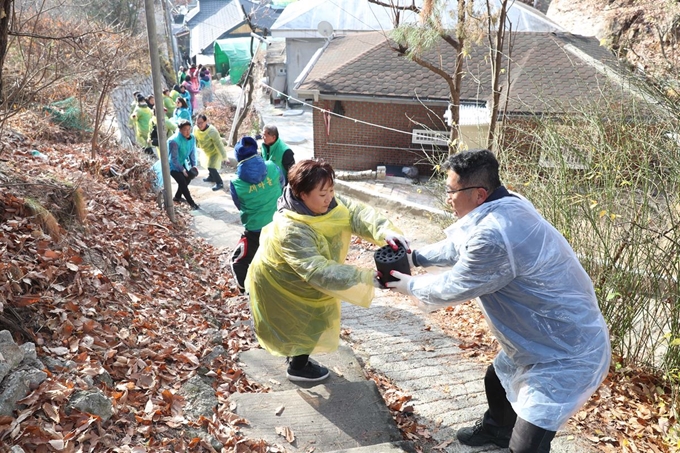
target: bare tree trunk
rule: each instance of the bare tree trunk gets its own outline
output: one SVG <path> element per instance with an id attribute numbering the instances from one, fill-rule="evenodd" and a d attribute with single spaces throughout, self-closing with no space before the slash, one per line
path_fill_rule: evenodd
<path id="1" fill-rule="evenodd" d="M 242 89 L 242 96 L 239 100 L 232 124 L 232 128 L 229 135 L 228 145 L 233 147 L 236 143 L 240 127 L 248 113 L 253 99 L 252 94 L 254 90 L 253 73 L 255 63 L 252 59 L 250 65 L 246 73 Z"/>
<path id="2" fill-rule="evenodd" d="M 498 116 L 500 96 L 501 96 L 500 82 L 502 55 L 505 39 L 506 29 L 505 24 L 507 13 L 507 4 L 508 0 L 501 1 L 501 8 L 499 16 L 497 29 L 494 34 L 490 18 L 487 23 L 488 27 L 489 51 L 492 70 L 492 91 L 491 114 L 489 129 L 487 137 L 487 149 L 492 150 L 494 146 L 495 132 Z M 491 17 L 491 8 L 489 0 L 486 1 L 487 13 Z M 507 63 L 510 64 L 509 58 Z"/>
<path id="3" fill-rule="evenodd" d="M 9 29 L 12 13 L 13 0 L 0 0 L 0 104 L 3 104 L 3 80 L 1 76 L 1 72 L 3 67 L 7 50 Z"/>
<path id="4" fill-rule="evenodd" d="M 101 90 L 97 103 L 95 114 L 95 119 L 91 142 L 91 159 L 95 160 L 99 147 L 98 140 L 99 130 L 103 121 L 105 101 L 109 93 L 110 84 L 108 79 L 102 83 Z"/>
<path id="5" fill-rule="evenodd" d="M 452 104 L 451 113 L 451 128 L 449 146 L 449 154 L 453 154 L 457 151 L 458 145 L 460 121 L 460 94 L 462 86 L 462 82 L 464 58 L 465 33 L 466 11 L 466 0 L 458 0 L 458 21 L 456 25 L 457 31 L 457 38 L 456 57 L 453 77 L 454 83 L 454 89 L 451 90 L 451 100 Z M 454 148 L 454 142 L 456 145 Z"/>

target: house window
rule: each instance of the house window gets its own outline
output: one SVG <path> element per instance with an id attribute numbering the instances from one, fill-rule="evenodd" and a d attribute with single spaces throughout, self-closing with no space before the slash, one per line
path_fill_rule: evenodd
<path id="1" fill-rule="evenodd" d="M 424 129 L 413 129 L 412 134 L 412 144 L 421 144 L 439 146 L 447 146 L 449 138 L 450 132 L 448 131 L 439 131 Z"/>

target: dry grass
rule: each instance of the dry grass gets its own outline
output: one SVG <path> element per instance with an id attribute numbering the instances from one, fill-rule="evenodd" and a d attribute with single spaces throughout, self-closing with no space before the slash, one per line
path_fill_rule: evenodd
<path id="1" fill-rule="evenodd" d="M 43 231 L 51 237 L 54 242 L 59 241 L 62 237 L 62 229 L 54 215 L 42 206 L 38 200 L 31 198 L 26 198 L 24 204 L 24 205 L 29 212 L 36 218 L 36 223 L 41 227 Z"/>

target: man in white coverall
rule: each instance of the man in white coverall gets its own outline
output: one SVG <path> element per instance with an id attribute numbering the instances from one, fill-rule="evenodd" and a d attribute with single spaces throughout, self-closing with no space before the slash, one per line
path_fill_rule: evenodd
<path id="1" fill-rule="evenodd" d="M 539 214 L 528 200 L 510 192 L 500 184 L 497 160 L 489 150 L 472 150 L 450 156 L 445 165 L 447 172 L 447 202 L 451 205 L 459 220 L 446 230 L 447 240 L 413 251 L 410 257 L 414 266 L 437 266 L 447 268 L 443 273 L 412 276 L 393 271 L 392 275 L 401 280 L 386 284 L 392 289 L 417 298 L 434 309 L 478 298 L 489 325 L 502 348 L 487 372 L 484 381 L 489 410 L 473 426 L 460 429 L 456 436 L 462 444 L 476 446 L 493 443 L 515 453 L 548 452 L 555 433 L 585 403 L 607 375 L 611 354 L 608 330 L 598 306 L 592 283 L 570 246 L 561 234 Z"/>

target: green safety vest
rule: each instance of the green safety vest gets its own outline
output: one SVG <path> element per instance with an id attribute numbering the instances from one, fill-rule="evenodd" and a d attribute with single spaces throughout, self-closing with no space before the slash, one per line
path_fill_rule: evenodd
<path id="1" fill-rule="evenodd" d="M 240 215 L 241 221 L 247 231 L 258 231 L 271 222 L 274 214 L 277 208 L 277 200 L 280 196 L 282 192 L 279 177 L 280 174 L 279 169 L 273 162 L 266 161 L 267 175 L 261 183 L 257 184 L 251 184 L 238 178 L 232 181 L 240 204 Z"/>
<path id="2" fill-rule="evenodd" d="M 282 160 L 284 152 L 289 149 L 288 145 L 279 138 L 273 144 L 268 146 L 263 143 L 261 147 L 262 151 L 262 156 L 265 161 L 272 161 L 279 167 L 287 180 L 288 176 L 286 171 L 283 166 Z"/>

